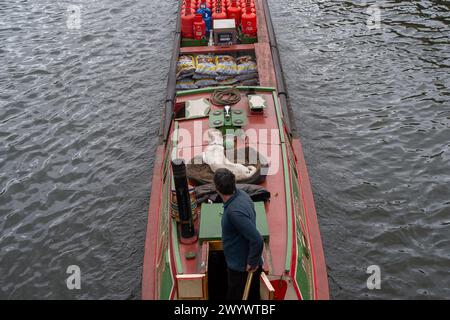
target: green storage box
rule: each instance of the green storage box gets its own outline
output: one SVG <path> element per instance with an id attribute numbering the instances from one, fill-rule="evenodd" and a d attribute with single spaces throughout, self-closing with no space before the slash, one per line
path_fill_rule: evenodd
<path id="1" fill-rule="evenodd" d="M 221 240 L 221 220 L 223 213 L 223 203 L 215 204 L 207 204 L 205 203 L 201 205 L 200 229 L 199 234 L 199 238 L 200 244 L 207 241 Z M 261 234 L 265 241 L 269 240 L 269 234 L 266 215 L 264 204 L 264 202 L 256 202 L 254 203 L 256 214 L 256 220 L 257 228 Z"/>

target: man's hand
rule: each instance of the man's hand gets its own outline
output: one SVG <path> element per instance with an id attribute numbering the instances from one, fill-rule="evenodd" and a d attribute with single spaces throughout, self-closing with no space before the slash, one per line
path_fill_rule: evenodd
<path id="1" fill-rule="evenodd" d="M 247 272 L 253 272 L 257 271 L 258 267 L 259 266 L 252 267 L 249 265 L 247 265 L 247 269 L 246 267 Z"/>

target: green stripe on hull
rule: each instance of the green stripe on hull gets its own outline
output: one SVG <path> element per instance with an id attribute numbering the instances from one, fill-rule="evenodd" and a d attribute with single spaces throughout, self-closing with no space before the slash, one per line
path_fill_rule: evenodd
<path id="1" fill-rule="evenodd" d="M 297 260 L 296 280 L 302 295 L 303 300 L 311 300 L 310 292 L 310 288 L 309 284 L 308 277 L 301 263 L 301 258 L 303 254 L 302 255 L 301 251 L 298 252 L 299 256 Z"/>
<path id="2" fill-rule="evenodd" d="M 306 218 L 304 213 L 303 206 L 302 196 L 299 183 L 298 173 L 295 166 L 296 161 L 294 157 L 292 148 L 289 148 L 289 156 L 291 168 L 292 188 L 292 195 L 293 197 L 296 235 L 297 251 L 297 259 L 296 264 L 295 277 L 303 299 L 308 300 L 313 299 L 313 281 L 312 262 L 306 253 L 305 245 L 303 241 L 303 232 L 301 226 L 301 221 L 305 221 Z"/>
<path id="3" fill-rule="evenodd" d="M 292 213 L 291 202 L 290 183 L 290 179 L 289 175 L 287 154 L 286 147 L 284 132 L 284 128 L 282 118 L 282 114 L 278 102 L 278 97 L 276 93 L 277 92 L 273 92 L 273 98 L 276 112 L 279 131 L 280 136 L 283 165 L 284 176 L 285 186 L 286 204 L 287 226 L 286 258 L 285 261 L 285 271 L 289 271 L 291 267 L 292 257 L 291 251 L 292 249 Z"/>
<path id="4" fill-rule="evenodd" d="M 162 273 L 160 292 L 160 300 L 169 300 L 170 298 L 170 294 L 172 290 L 173 286 L 172 274 L 171 274 L 169 257 L 168 256 L 168 250 L 165 255 L 165 266 L 163 274 Z"/>
<path id="5" fill-rule="evenodd" d="M 172 241 L 174 254 L 176 267 L 176 274 L 182 274 L 183 272 L 180 253 L 178 235 L 177 229 L 177 225 L 176 220 L 172 219 Z"/>
<path id="6" fill-rule="evenodd" d="M 175 273 L 178 274 L 182 274 L 183 272 L 179 247 L 178 230 L 176 221 L 172 218 L 172 242 L 175 260 L 176 268 Z M 172 158 L 175 159 L 177 155 L 177 151 L 178 145 L 177 147 L 178 136 L 179 124 L 176 120 L 173 136 L 174 137 L 173 144 L 173 149 Z M 174 181 L 172 175 L 172 186 L 174 186 Z"/>
<path id="7" fill-rule="evenodd" d="M 297 257 L 296 276 L 296 280 L 304 300 L 311 300 L 310 291 L 310 282 L 307 274 L 302 264 L 302 260 L 304 256 L 304 247 L 301 241 L 301 237 L 303 236 L 298 218 L 299 213 L 296 209 L 296 232 L 297 238 L 296 236 L 297 246 Z M 293 183 L 293 194 L 295 203 L 299 203 L 300 199 L 300 196 L 298 188 L 297 183 Z"/>
<path id="8" fill-rule="evenodd" d="M 286 254 L 285 271 L 289 271 L 291 267 L 292 257 L 291 253 L 292 247 L 292 218 L 291 203 L 290 184 L 288 172 L 288 165 L 286 157 L 287 157 L 285 144 L 281 144 L 282 152 L 284 172 L 285 186 L 286 204 L 287 226 L 287 237 L 286 250 Z"/>

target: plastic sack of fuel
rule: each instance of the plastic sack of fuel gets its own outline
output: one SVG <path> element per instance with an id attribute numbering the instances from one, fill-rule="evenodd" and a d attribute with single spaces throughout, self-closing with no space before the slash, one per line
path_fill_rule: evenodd
<path id="1" fill-rule="evenodd" d="M 236 76 L 236 79 L 239 81 L 243 81 L 247 80 L 258 79 L 259 76 L 258 73 L 246 73 L 248 74 L 243 74 Z"/>
<path id="2" fill-rule="evenodd" d="M 176 89 L 178 90 L 182 90 L 197 89 L 198 87 L 192 78 L 186 78 L 184 79 L 178 80 L 176 83 Z"/>
<path id="3" fill-rule="evenodd" d="M 237 83 L 239 81 L 234 78 L 229 78 L 231 79 L 226 79 L 218 81 L 218 84 L 222 86 L 232 85 Z M 217 78 L 216 79 L 217 81 Z"/>
<path id="4" fill-rule="evenodd" d="M 216 81 L 221 81 L 234 79 L 234 76 L 220 75 L 215 77 Z"/>
<path id="5" fill-rule="evenodd" d="M 193 56 L 187 55 L 183 55 L 178 58 L 177 67 L 177 78 L 184 76 L 188 74 L 192 74 L 194 73 L 196 69 L 195 64 L 195 60 Z"/>
<path id="6" fill-rule="evenodd" d="M 195 80 L 207 79 L 211 79 L 212 77 L 213 76 L 206 74 L 202 74 L 196 73 L 191 77 Z"/>
<path id="7" fill-rule="evenodd" d="M 208 78 L 210 79 L 203 79 L 197 80 L 195 81 L 195 85 L 200 88 L 211 86 L 215 86 L 219 83 L 213 78 Z"/>
<path id="8" fill-rule="evenodd" d="M 236 60 L 238 72 L 239 75 L 253 73 L 257 73 L 257 65 L 253 57 L 249 56 L 242 56 L 236 59 Z"/>
<path id="9" fill-rule="evenodd" d="M 237 75 L 237 65 L 235 60 L 232 56 L 226 55 L 219 55 L 217 56 L 216 57 L 216 70 L 219 75 Z"/>
<path id="10" fill-rule="evenodd" d="M 212 77 L 218 76 L 217 75 L 215 60 L 214 56 L 208 55 L 197 55 L 196 58 L 196 68 L 195 73 L 205 75 L 209 75 Z"/>
<path id="11" fill-rule="evenodd" d="M 193 73 L 187 73 L 185 74 L 181 74 L 177 76 L 176 80 L 181 80 L 187 78 L 189 78 L 193 76 Z"/>
<path id="12" fill-rule="evenodd" d="M 241 87 L 242 86 L 255 86 L 259 84 L 259 81 L 256 79 L 249 79 L 251 80 L 247 80 L 240 82 Z"/>

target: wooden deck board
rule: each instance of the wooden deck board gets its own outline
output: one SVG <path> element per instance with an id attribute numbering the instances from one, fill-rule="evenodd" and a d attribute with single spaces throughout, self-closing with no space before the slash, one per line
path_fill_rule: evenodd
<path id="1" fill-rule="evenodd" d="M 259 77 L 260 79 L 260 85 L 270 87 L 276 87 L 277 84 L 274 69 L 270 45 L 266 43 L 255 43 L 255 53 L 257 61 Z"/>
<path id="2" fill-rule="evenodd" d="M 257 30 L 258 42 L 261 43 L 269 43 L 269 39 L 266 21 L 265 15 L 263 7 L 262 2 L 261 0 L 255 0 L 255 5 L 257 13 L 257 24 L 258 32 Z"/>

